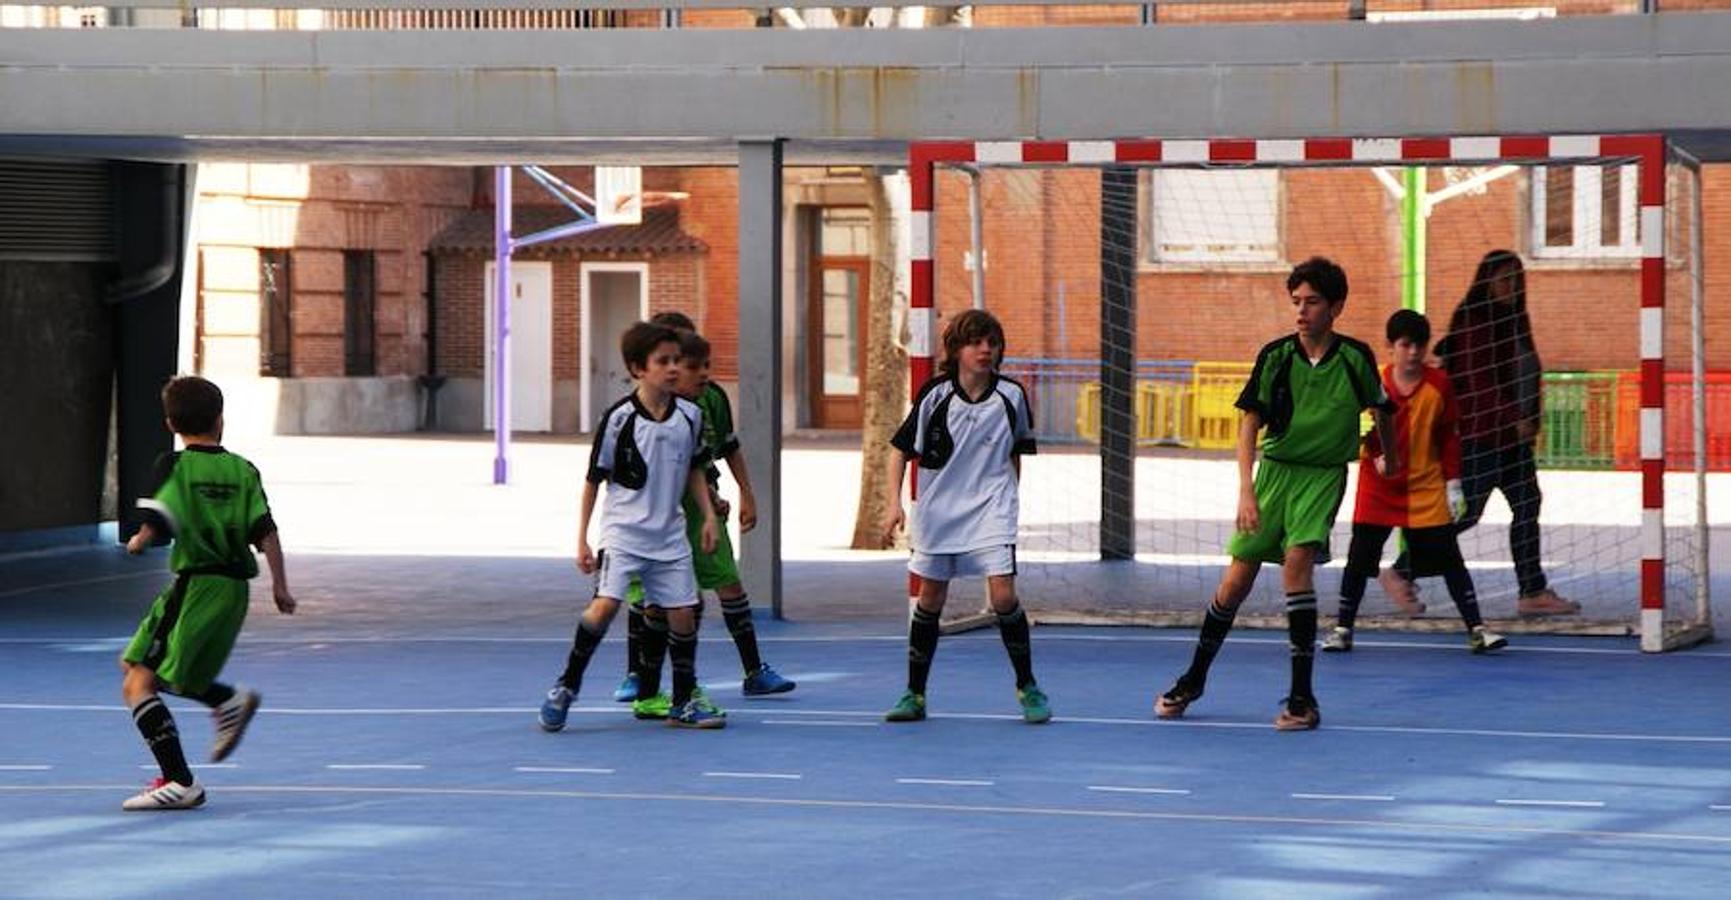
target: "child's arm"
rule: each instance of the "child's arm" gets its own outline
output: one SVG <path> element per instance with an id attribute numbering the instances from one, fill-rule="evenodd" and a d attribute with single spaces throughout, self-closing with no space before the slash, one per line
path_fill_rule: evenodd
<path id="1" fill-rule="evenodd" d="M 147 522 L 141 525 L 137 532 L 129 539 L 126 545 L 126 552 L 133 555 L 138 555 L 154 543 L 156 535 L 153 526 Z"/>
<path id="2" fill-rule="evenodd" d="M 586 478 L 581 495 L 577 547 L 577 565 L 584 574 L 593 574 L 597 568 L 595 556 L 589 545 L 587 537 L 596 499 L 596 483 Z"/>
<path id="3" fill-rule="evenodd" d="M 697 503 L 704 516 L 701 533 L 701 551 L 706 554 L 714 552 L 717 542 L 717 526 L 714 509 L 711 502 L 709 486 L 702 467 L 698 466 L 690 469 L 688 476 L 688 490 Z"/>
<path id="4" fill-rule="evenodd" d="M 1378 457 L 1377 464 L 1378 474 L 1391 478 L 1400 474 L 1402 470 L 1402 461 L 1398 453 L 1392 452 L 1392 448 L 1397 447 L 1393 430 L 1393 419 L 1380 407 L 1372 407 L 1372 413 L 1375 430 L 1384 452 Z"/>
<path id="5" fill-rule="evenodd" d="M 294 614 L 297 605 L 287 584 L 285 563 L 278 534 L 273 530 L 258 541 L 257 547 L 264 553 L 271 576 L 273 598 L 278 610 L 284 614 Z"/>
<path id="6" fill-rule="evenodd" d="M 888 477 L 886 481 L 885 514 L 882 529 L 885 546 L 893 545 L 897 532 L 905 525 L 905 513 L 902 502 L 902 487 L 904 474 L 911 459 L 903 452 L 892 452 L 890 456 Z"/>
<path id="7" fill-rule="evenodd" d="M 1254 464 L 1256 456 L 1257 435 L 1262 426 L 1262 418 L 1256 411 L 1246 410 L 1241 418 L 1236 450 L 1240 486 L 1236 525 L 1238 531 L 1249 533 L 1259 530 L 1260 518 L 1254 488 Z"/>
<path id="8" fill-rule="evenodd" d="M 730 471 L 739 488 L 740 494 L 739 524 L 741 534 L 748 532 L 756 525 L 755 497 L 742 448 L 736 448 L 726 455 L 725 460 Z"/>

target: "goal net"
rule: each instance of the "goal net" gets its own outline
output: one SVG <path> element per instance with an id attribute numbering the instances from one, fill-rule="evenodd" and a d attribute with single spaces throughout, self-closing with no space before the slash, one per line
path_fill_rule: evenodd
<path id="1" fill-rule="evenodd" d="M 1194 623 L 1220 577 L 1238 500 L 1236 401 L 1261 346 L 1295 331 L 1285 280 L 1294 263 L 1321 254 L 1345 268 L 1351 291 L 1337 328 L 1389 360 L 1384 323 L 1398 308 L 1421 310 L 1449 355 L 1438 357 L 1466 412 L 1463 468 L 1470 484 L 1492 485 L 1477 522 L 1459 537 L 1485 614 L 1499 630 L 1641 635 L 1647 650 L 1682 645 L 1707 635 L 1705 470 L 1731 468 L 1730 441 L 1696 441 L 1731 430 L 1731 422 L 1702 422 L 1697 413 L 1720 406 L 1707 389 L 1731 390 L 1696 372 L 1700 264 L 1690 243 L 1694 172 L 1668 161 L 1662 139 L 1645 137 L 1536 137 L 1384 140 L 925 143 L 912 148 L 914 378 L 924 378 L 948 317 L 976 305 L 995 313 L 1007 331 L 1003 374 L 1021 380 L 1031 397 L 1040 454 L 1023 461 L 1017 585 L 1025 606 L 1042 623 Z M 1420 579 L 1424 615 L 1400 617 L 1374 580 L 1362 605 L 1362 623 L 1444 631 L 1462 627 L 1440 579 Z M 1487 253 L 1509 250 L 1522 266 L 1527 327 L 1456 309 L 1512 295 L 1476 281 Z M 1317 587 L 1325 616 L 1334 610 L 1356 494 L 1354 463 Z M 1240 620 L 1284 622 L 1278 572 L 1265 571 Z M 1580 606 L 1578 614 L 1518 619 L 1519 599 L 1543 587 Z"/>

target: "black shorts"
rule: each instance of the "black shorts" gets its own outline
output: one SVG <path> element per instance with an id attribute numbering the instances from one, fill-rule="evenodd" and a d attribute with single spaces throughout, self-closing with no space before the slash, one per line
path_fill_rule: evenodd
<path id="1" fill-rule="evenodd" d="M 1458 545 L 1456 526 L 1450 525 L 1404 529 L 1405 545 L 1414 578 L 1440 576 L 1466 566 Z M 1380 567 L 1383 548 L 1394 526 L 1354 522 L 1352 526 L 1352 534 L 1346 567 L 1366 577 L 1373 577 Z"/>

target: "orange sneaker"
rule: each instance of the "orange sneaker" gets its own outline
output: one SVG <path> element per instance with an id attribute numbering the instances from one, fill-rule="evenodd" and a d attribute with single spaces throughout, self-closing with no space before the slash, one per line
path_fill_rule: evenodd
<path id="1" fill-rule="evenodd" d="M 1520 597 L 1517 606 L 1517 613 L 1523 617 L 1534 617 L 1568 615 L 1578 614 L 1581 610 L 1580 604 L 1561 597 L 1554 590 L 1546 589 Z"/>
<path id="2" fill-rule="evenodd" d="M 1287 697 L 1283 702 L 1282 710 L 1274 721 L 1274 727 L 1280 731 L 1314 730 L 1320 725 L 1320 712 L 1314 698 Z"/>
<path id="3" fill-rule="evenodd" d="M 1169 690 L 1156 698 L 1154 710 L 1157 717 L 1163 719 L 1173 719 L 1182 717 L 1188 706 L 1203 695 L 1202 686 L 1194 686 L 1182 677 Z"/>
<path id="4" fill-rule="evenodd" d="M 1427 606 L 1419 599 L 1417 585 L 1404 577 L 1392 568 L 1384 568 L 1379 573 L 1378 580 L 1383 590 L 1398 611 L 1403 615 L 1411 617 L 1425 613 Z"/>

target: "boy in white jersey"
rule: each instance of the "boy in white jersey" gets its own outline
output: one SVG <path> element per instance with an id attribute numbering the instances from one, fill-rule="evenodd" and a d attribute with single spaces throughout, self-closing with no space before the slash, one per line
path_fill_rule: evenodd
<path id="1" fill-rule="evenodd" d="M 678 333 L 663 326 L 640 322 L 628 328 L 621 340 L 622 357 L 637 384 L 634 392 L 611 406 L 598 423 L 581 501 L 577 564 L 583 573 L 598 574 L 595 595 L 580 619 L 564 672 L 548 692 L 539 714 L 540 727 L 550 732 L 562 729 L 586 668 L 634 578 L 641 581 L 650 614 L 665 616 L 669 630 L 668 651 L 673 670 L 673 695 L 669 725 L 700 728 L 723 728 L 726 718 L 706 704 L 692 703 L 697 639 L 694 609 L 699 602 L 681 500 L 689 492 L 703 516 L 700 550 L 713 552 L 717 528 L 704 471 L 708 456 L 701 438 L 702 416 L 697 406 L 674 392 L 680 374 Z M 599 483 L 610 483 L 602 508 L 601 552 L 593 552 L 587 538 Z"/>
<path id="2" fill-rule="evenodd" d="M 1005 342 L 1001 324 L 984 310 L 968 310 L 951 319 L 943 334 L 944 355 L 938 375 L 922 387 L 908 416 L 891 441 L 901 453 L 893 456 L 885 534 L 890 540 L 905 521 L 900 489 L 908 460 L 917 460 L 910 571 L 919 578 L 919 595 L 910 626 L 908 690 L 884 717 L 891 722 L 919 721 L 926 717 L 925 685 L 939 636 L 939 622 L 951 578 L 986 576 L 990 603 L 1016 674 L 1017 694 L 1026 722 L 1040 724 L 1052 718 L 1048 700 L 1032 675 L 1029 625 L 1015 593 L 1015 544 L 1018 527 L 1019 456 L 1035 452 L 1029 403 L 1022 385 L 997 373 Z"/>

